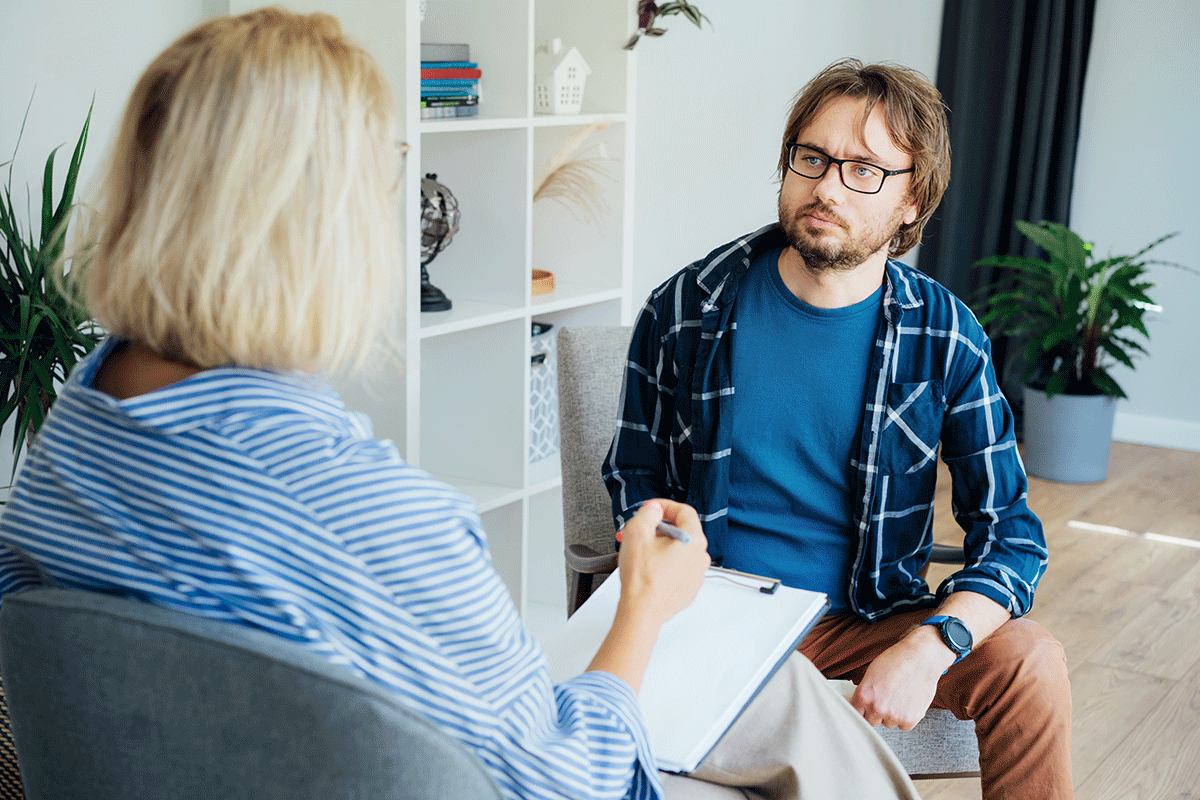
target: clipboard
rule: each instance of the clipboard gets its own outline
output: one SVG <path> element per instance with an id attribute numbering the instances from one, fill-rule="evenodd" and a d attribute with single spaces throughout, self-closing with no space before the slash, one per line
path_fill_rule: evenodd
<path id="1" fill-rule="evenodd" d="M 658 769 L 685 774 L 694 771 L 759 691 L 830 607 L 826 594 L 787 587 L 773 579 L 712 567 L 708 571 L 695 601 L 663 626 L 642 682 L 639 699 Z M 612 574 L 545 645 L 552 681 L 559 683 L 585 671 L 612 624 L 620 594 L 619 573 Z"/>

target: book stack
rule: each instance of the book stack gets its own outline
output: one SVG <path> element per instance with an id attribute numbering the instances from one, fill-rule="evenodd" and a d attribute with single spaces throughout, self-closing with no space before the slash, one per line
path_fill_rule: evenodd
<path id="1" fill-rule="evenodd" d="M 421 43 L 421 119 L 429 119 L 477 116 L 480 96 L 480 82 L 481 72 L 477 63 L 470 61 L 469 44 Z"/>

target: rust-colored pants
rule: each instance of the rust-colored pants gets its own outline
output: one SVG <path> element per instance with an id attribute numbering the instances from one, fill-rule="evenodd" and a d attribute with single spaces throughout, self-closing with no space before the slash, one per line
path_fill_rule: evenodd
<path id="1" fill-rule="evenodd" d="M 974 719 L 979 744 L 983 800 L 1056 800 L 1073 798 L 1071 771 L 1071 698 L 1065 658 L 1061 645 L 1039 624 L 1022 618 L 1008 621 L 941 678 L 932 706 L 949 710 L 960 719 Z M 933 613 L 927 610 L 901 613 L 871 624 L 851 614 L 830 615 L 821 620 L 798 648 L 827 677 L 859 682 L 872 660 Z"/>

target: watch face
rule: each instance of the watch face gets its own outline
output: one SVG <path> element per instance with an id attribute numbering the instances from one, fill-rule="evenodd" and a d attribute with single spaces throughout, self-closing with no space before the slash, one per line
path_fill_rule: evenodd
<path id="1" fill-rule="evenodd" d="M 970 650 L 973 642 L 973 638 L 968 628 L 961 621 L 956 618 L 949 618 L 943 625 L 942 629 L 951 647 L 961 654 Z"/>

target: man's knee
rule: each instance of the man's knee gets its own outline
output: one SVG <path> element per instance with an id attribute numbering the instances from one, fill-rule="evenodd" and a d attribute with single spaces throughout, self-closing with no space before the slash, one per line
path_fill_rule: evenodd
<path id="1" fill-rule="evenodd" d="M 1056 704 L 1065 703 L 1069 713 L 1070 693 L 1066 659 L 1062 645 L 1041 625 L 1031 620 L 1019 618 L 1007 622 L 982 644 L 977 652 L 979 658 L 995 673 L 994 677 L 1008 688 L 1020 691 L 1034 691 L 1044 695 L 1046 701 Z"/>

